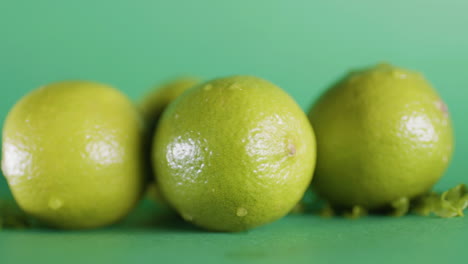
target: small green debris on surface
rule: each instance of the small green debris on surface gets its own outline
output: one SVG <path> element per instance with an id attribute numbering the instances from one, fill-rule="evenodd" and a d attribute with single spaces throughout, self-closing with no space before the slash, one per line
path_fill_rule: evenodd
<path id="1" fill-rule="evenodd" d="M 460 217 L 464 216 L 464 211 L 468 206 L 468 197 L 467 188 L 465 184 L 460 184 L 440 194 L 432 192 L 422 196 L 414 201 L 414 206 L 412 212 L 419 215 L 428 216 L 433 214 L 443 218 Z"/>
<path id="2" fill-rule="evenodd" d="M 442 193 L 430 192 L 410 201 L 407 197 L 401 197 L 390 204 L 390 211 L 385 211 L 388 216 L 400 217 L 411 213 L 422 216 L 435 216 L 443 218 L 464 217 L 464 211 L 468 206 L 468 190 L 466 184 L 460 184 Z M 307 198 L 300 202 L 291 210 L 290 214 L 303 214 L 312 213 L 324 218 L 343 217 L 350 219 L 357 219 L 374 212 L 368 212 L 364 207 L 356 205 L 349 209 L 335 208 L 329 203 L 307 194 Z M 33 220 L 20 210 L 20 209 L 13 201 L 8 201 L 0 200 L 0 230 L 5 229 L 26 229 L 34 226 Z"/>
<path id="3" fill-rule="evenodd" d="M 390 214 L 392 216 L 398 217 L 406 215 L 409 211 L 410 207 L 410 202 L 408 198 L 406 197 L 402 197 L 398 199 L 391 203 L 392 210 Z"/>
<path id="4" fill-rule="evenodd" d="M 335 211 L 332 206 L 328 203 L 325 203 L 324 207 L 319 211 L 319 215 L 322 217 L 326 218 L 330 218 L 334 216 L 335 216 Z"/>
<path id="5" fill-rule="evenodd" d="M 301 210 L 295 208 L 294 213 L 304 213 L 311 212 L 325 218 L 330 218 L 335 216 L 339 216 L 351 219 L 356 219 L 370 214 L 385 215 L 396 217 L 400 217 L 409 214 L 414 214 L 422 216 L 435 216 L 443 218 L 464 217 L 464 211 L 468 206 L 468 190 L 465 184 L 460 184 L 450 189 L 441 193 L 433 192 L 429 192 L 410 201 L 407 197 L 402 197 L 394 201 L 385 208 L 380 210 L 370 211 L 361 206 L 356 205 L 351 208 L 339 208 L 333 207 L 330 203 L 316 198 L 313 203 L 307 203 L 303 201 L 300 205 Z"/>
<path id="6" fill-rule="evenodd" d="M 350 211 L 344 211 L 343 215 L 345 218 L 352 219 L 357 219 L 367 215 L 368 213 L 368 211 L 363 207 L 358 205 L 354 205 Z"/>

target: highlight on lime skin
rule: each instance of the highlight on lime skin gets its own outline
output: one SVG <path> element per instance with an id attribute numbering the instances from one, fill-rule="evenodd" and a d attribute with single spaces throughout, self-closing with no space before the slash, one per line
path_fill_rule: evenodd
<path id="1" fill-rule="evenodd" d="M 351 72 L 324 92 L 306 114 L 286 92 L 269 81 L 253 76 L 231 76 L 203 82 L 193 77 L 175 79 L 151 90 L 136 107 L 124 94 L 105 84 L 83 81 L 65 81 L 44 86 L 23 97 L 10 111 L 3 126 L 2 169 L 17 203 L 0 201 L 0 228 L 35 228 L 40 224 L 63 229 L 86 229 L 107 226 L 120 221 L 135 207 L 146 191 L 146 197 L 180 215 L 186 222 L 207 230 L 233 232 L 248 230 L 274 222 L 287 214 L 317 214 L 324 218 L 339 217 L 356 220 L 372 214 L 400 217 L 410 214 L 442 218 L 462 217 L 468 205 L 468 189 L 463 183 L 442 193 L 431 191 L 450 163 L 454 146 L 452 126 L 448 106 L 421 73 L 386 64 L 379 65 Z M 319 198 L 314 200 L 308 197 L 312 190 Z"/>
<path id="2" fill-rule="evenodd" d="M 388 207 L 398 208 L 397 216 L 405 213 L 408 201 L 427 193 L 442 176 L 449 164 L 453 150 L 453 130 L 447 107 L 436 91 L 420 73 L 387 64 L 380 64 L 375 66 L 351 72 L 327 89 L 310 108 L 309 117 L 316 133 L 317 143 L 317 165 L 311 188 L 321 197 L 334 207 L 351 209 L 358 206 L 370 211 L 374 211 Z"/>
<path id="3" fill-rule="evenodd" d="M 140 198 L 145 185 L 143 157 L 143 144 L 144 128 L 143 119 L 137 109 L 127 97 L 117 90 L 105 84 L 83 81 L 66 81 L 51 84 L 41 87 L 24 96 L 10 111 L 3 126 L 2 149 L 2 169 L 11 191 L 19 207 L 29 215 L 52 227 L 67 229 L 80 229 L 95 228 L 109 225 L 120 220 L 136 205 Z"/>
<path id="4" fill-rule="evenodd" d="M 163 195 L 167 200 L 185 220 L 195 225 L 208 230 L 234 232 L 246 230 L 270 223 L 286 215 L 302 197 L 311 180 L 315 163 L 315 141 L 313 130 L 304 113 L 293 99 L 276 85 L 260 78 L 249 76 L 230 76 L 209 81 L 190 89 L 174 101 L 163 113 L 154 138 L 153 163 L 157 180 Z"/>

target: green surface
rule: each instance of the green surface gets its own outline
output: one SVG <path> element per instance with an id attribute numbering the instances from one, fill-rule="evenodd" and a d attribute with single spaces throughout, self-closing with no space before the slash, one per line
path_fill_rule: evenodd
<path id="1" fill-rule="evenodd" d="M 35 230 L 31 231 L 8 231 L 1 234 L 0 245 L 1 263 L 174 263 L 238 263 L 242 261 L 250 263 L 452 263 L 465 261 L 466 244 L 461 242 L 466 240 L 466 234 L 459 231 L 466 227 L 467 219 L 423 219 L 414 216 L 401 219 L 372 217 L 364 220 L 324 219 L 313 216 L 289 216 L 273 224 L 246 233 L 210 233 L 193 228 L 177 218 L 160 214 L 151 214 L 151 206 L 139 208 L 144 212 L 136 219 L 131 219 L 117 228 L 83 232 L 68 232 Z"/>
<path id="2" fill-rule="evenodd" d="M 441 189 L 453 186 L 460 182 L 467 182 L 468 126 L 466 122 L 468 83 L 466 72 L 468 68 L 467 0 L 410 0 L 379 1 L 365 0 L 348 1 L 340 0 L 318 1 L 241 0 L 237 1 L 202 0 L 198 1 L 161 1 L 149 0 L 131 1 L 105 0 L 59 1 L 47 0 L 39 1 L 1 0 L 0 8 L 0 122 L 4 119 L 9 108 L 25 93 L 41 85 L 64 79 L 87 79 L 108 83 L 121 89 L 133 99 L 138 99 L 155 84 L 182 73 L 209 78 L 235 74 L 257 75 L 275 83 L 291 94 L 304 109 L 333 81 L 349 69 L 373 64 L 385 60 L 397 65 L 423 72 L 449 106 L 455 128 L 456 144 L 454 157 L 448 172 L 436 188 Z M 50 263 L 76 263 L 88 260 L 127 264 L 130 260 L 142 263 L 168 262 L 172 260 L 219 263 L 246 260 L 253 262 L 293 262 L 316 263 L 372 261 L 382 263 L 407 262 L 464 262 L 468 232 L 468 218 L 444 219 L 414 217 L 394 218 L 369 218 L 353 221 L 341 219 L 326 220 L 311 216 L 290 216 L 276 223 L 247 233 L 223 234 L 196 231 L 183 224 L 172 224 L 169 218 L 164 225 L 125 227 L 95 231 L 66 233 L 45 230 L 0 232 L 0 264 L 46 261 Z M 7 196 L 7 189 L 2 179 L 0 190 L 1 196 Z"/>

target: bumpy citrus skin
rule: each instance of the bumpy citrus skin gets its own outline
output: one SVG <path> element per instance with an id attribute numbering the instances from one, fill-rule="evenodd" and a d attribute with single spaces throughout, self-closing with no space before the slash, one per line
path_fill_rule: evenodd
<path id="1" fill-rule="evenodd" d="M 402 197 L 412 198 L 429 190 L 443 174 L 451 158 L 453 145 L 453 135 L 447 107 L 436 92 L 421 74 L 383 64 L 367 69 L 351 73 L 329 89 L 315 104 L 310 111 L 309 116 L 315 130 L 318 144 L 317 148 L 317 167 L 312 185 L 319 194 L 336 206 L 350 207 L 356 205 L 372 209 L 384 206 Z"/>
<path id="2" fill-rule="evenodd" d="M 144 183 L 142 148 L 143 122 L 137 110 L 125 96 L 111 87 L 96 83 L 80 81 L 56 83 L 37 89 L 20 100 L 9 113 L 3 128 L 2 168 L 15 199 L 24 211 L 52 226 L 72 229 L 93 228 L 113 223 L 127 214 L 140 198 Z"/>
<path id="3" fill-rule="evenodd" d="M 214 80 L 190 89 L 170 105 L 162 116 L 155 137 L 154 154 L 153 158 L 159 183 L 163 194 L 174 208 L 188 221 L 206 229 L 218 231 L 241 231 L 271 222 L 287 214 L 301 198 L 311 180 L 315 163 L 315 137 L 306 116 L 295 102 L 281 89 L 269 82 L 259 78 L 246 76 L 235 76 Z"/>
<path id="4" fill-rule="evenodd" d="M 161 205 L 167 205 L 167 203 L 162 196 L 157 183 L 157 175 L 152 175 L 154 170 L 152 168 L 151 155 L 154 135 L 157 124 L 163 112 L 168 105 L 184 92 L 201 81 L 194 77 L 182 77 L 167 82 L 154 88 L 150 93 L 145 96 L 139 105 L 140 110 L 144 116 L 147 130 L 145 138 L 145 157 L 149 173 L 152 174 L 147 176 L 151 182 L 148 186 L 147 191 L 148 197 L 152 200 Z"/>

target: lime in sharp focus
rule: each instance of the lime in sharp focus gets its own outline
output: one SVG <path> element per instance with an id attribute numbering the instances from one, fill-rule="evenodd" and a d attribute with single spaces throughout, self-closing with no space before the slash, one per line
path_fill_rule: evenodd
<path id="1" fill-rule="evenodd" d="M 157 129 L 153 151 L 153 159 L 161 190 L 168 201 L 186 220 L 206 229 L 221 231 L 240 231 L 269 223 L 287 214 L 302 197 L 311 180 L 315 163 L 315 137 L 306 116 L 297 104 L 281 89 L 269 82 L 259 78 L 246 76 L 235 76 L 214 80 L 192 88 L 174 101 L 163 114 Z"/>

